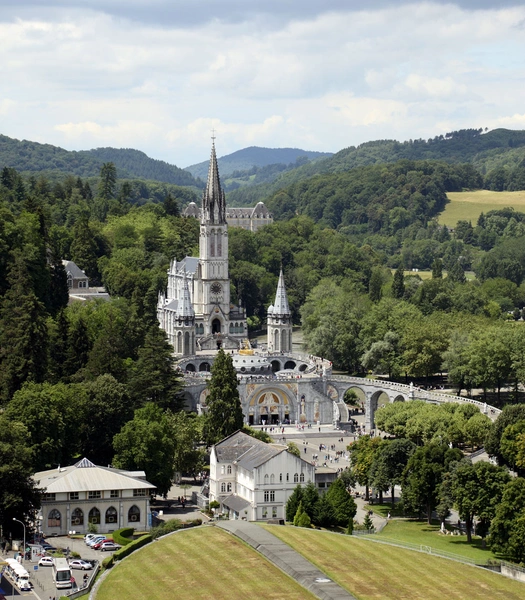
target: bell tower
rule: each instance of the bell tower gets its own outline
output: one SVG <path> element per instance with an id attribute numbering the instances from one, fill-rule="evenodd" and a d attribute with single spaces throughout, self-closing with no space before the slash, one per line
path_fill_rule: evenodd
<path id="1" fill-rule="evenodd" d="M 195 282 L 194 298 L 195 310 L 197 314 L 210 315 L 209 322 L 204 321 L 204 334 L 229 334 L 230 292 L 230 286 L 228 268 L 228 227 L 226 219 L 226 200 L 224 191 L 221 187 L 215 147 L 215 137 L 212 137 L 212 147 L 207 182 L 203 195 L 200 227 L 198 276 Z"/>

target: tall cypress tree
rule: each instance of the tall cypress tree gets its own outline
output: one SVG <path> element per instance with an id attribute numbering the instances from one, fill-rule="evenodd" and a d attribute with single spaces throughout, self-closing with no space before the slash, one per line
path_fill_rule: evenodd
<path id="1" fill-rule="evenodd" d="M 217 355 L 211 371 L 212 376 L 208 384 L 209 395 L 207 400 L 208 406 L 204 429 L 204 436 L 208 445 L 213 444 L 242 428 L 243 424 L 243 414 L 239 396 L 237 376 L 231 356 L 220 349 Z"/>
<path id="2" fill-rule="evenodd" d="M 403 299 L 405 291 L 404 276 L 404 272 L 403 265 L 400 265 L 396 270 L 394 274 L 392 286 L 391 291 L 393 297 L 397 299 Z"/>
<path id="3" fill-rule="evenodd" d="M 60 310 L 55 321 L 55 326 L 52 330 L 49 342 L 49 378 L 52 382 L 57 383 L 63 379 L 66 373 L 68 353 L 69 331 L 69 322 L 65 314 L 64 310 Z"/>
<path id="4" fill-rule="evenodd" d="M 88 218 L 84 214 L 77 222 L 73 230 L 73 240 L 70 248 L 72 260 L 82 269 L 86 272 L 87 276 L 97 283 L 100 278 L 97 261 L 98 261 L 97 248 L 93 233 L 90 227 Z"/>
<path id="5" fill-rule="evenodd" d="M 54 317 L 59 311 L 67 306 L 69 299 L 69 295 L 67 281 L 67 274 L 59 254 L 55 248 L 51 248 L 50 263 L 50 277 L 49 300 L 49 310 Z"/>
<path id="6" fill-rule="evenodd" d="M 89 358 L 89 353 L 91 349 L 91 344 L 85 322 L 80 318 L 73 322 L 69 328 L 66 359 L 64 375 L 69 376 L 73 375 L 86 366 Z"/>
<path id="7" fill-rule="evenodd" d="M 32 282 L 21 253 L 17 251 L 14 255 L 14 261 L 10 268 L 8 279 L 9 288 L 2 301 L 0 312 L 0 391 L 4 402 L 10 399 L 13 393 L 20 388 L 25 381 L 43 382 L 46 374 L 48 337 L 46 323 L 46 313 L 43 305 L 38 299 L 32 288 Z"/>

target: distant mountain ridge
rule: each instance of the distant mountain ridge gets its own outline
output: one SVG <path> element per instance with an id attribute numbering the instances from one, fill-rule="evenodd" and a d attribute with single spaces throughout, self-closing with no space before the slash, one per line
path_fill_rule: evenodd
<path id="1" fill-rule="evenodd" d="M 218 158 L 218 162 L 221 175 L 224 178 L 229 176 L 236 172 L 248 171 L 254 167 L 264 167 L 275 164 L 283 164 L 288 165 L 296 162 L 298 158 L 306 157 L 310 161 L 316 161 L 323 158 L 331 157 L 333 153 L 310 151 L 294 148 L 268 148 L 255 146 L 251 146 L 237 151 L 231 154 Z M 185 170 L 189 171 L 194 177 L 205 179 L 207 176 L 209 160 L 197 164 L 186 167 Z"/>
<path id="2" fill-rule="evenodd" d="M 163 161 L 150 158 L 142 151 L 131 149 L 101 148 L 84 151 L 70 151 L 48 144 L 42 144 L 25 140 L 20 141 L 0 134 L 0 168 L 11 167 L 20 172 L 39 173 L 57 173 L 72 174 L 82 177 L 94 177 L 99 175 L 101 165 L 105 162 L 113 162 L 117 168 L 118 177 L 130 179 L 137 178 L 152 180 L 182 186 L 204 188 L 204 182 L 195 178 L 187 171 Z"/>

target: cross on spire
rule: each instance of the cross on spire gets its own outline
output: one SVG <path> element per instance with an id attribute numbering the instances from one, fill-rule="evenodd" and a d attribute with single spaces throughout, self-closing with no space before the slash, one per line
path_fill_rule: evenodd
<path id="1" fill-rule="evenodd" d="M 211 138 L 214 144 L 215 138 L 216 140 L 215 131 L 215 130 L 216 129 L 212 128 L 212 136 Z"/>

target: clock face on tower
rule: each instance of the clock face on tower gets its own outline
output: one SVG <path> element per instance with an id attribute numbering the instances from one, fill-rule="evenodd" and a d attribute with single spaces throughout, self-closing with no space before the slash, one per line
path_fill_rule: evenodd
<path id="1" fill-rule="evenodd" d="M 214 282 L 213 284 L 212 282 L 210 289 L 211 293 L 215 295 L 219 295 L 222 291 L 222 287 L 220 283 L 216 282 Z"/>

